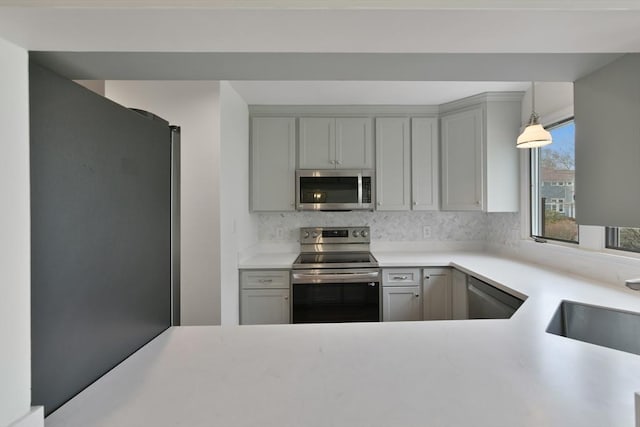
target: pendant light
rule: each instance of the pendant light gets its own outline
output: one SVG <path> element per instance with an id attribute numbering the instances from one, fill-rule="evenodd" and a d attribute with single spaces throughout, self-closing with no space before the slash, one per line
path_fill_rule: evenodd
<path id="1" fill-rule="evenodd" d="M 517 148 L 534 148 L 544 146 L 552 143 L 552 137 L 550 133 L 544 129 L 542 125 L 539 122 L 539 117 L 535 111 L 535 82 L 532 82 L 532 111 L 528 125 L 517 139 Z"/>

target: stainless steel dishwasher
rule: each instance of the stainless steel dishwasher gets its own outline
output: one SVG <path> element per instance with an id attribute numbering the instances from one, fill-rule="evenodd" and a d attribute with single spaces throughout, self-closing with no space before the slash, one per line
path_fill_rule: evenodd
<path id="1" fill-rule="evenodd" d="M 469 277 L 467 284 L 468 310 L 469 319 L 507 319 L 511 317 L 524 301 L 521 299 L 505 292 L 474 277 Z"/>

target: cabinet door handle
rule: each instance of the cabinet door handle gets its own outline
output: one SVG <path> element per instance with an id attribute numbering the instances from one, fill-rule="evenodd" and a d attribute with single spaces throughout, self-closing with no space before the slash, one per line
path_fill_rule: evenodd
<path id="1" fill-rule="evenodd" d="M 273 281 L 273 279 L 259 279 L 258 282 L 261 283 L 272 283 Z"/>
<path id="2" fill-rule="evenodd" d="M 419 297 L 420 295 L 417 293 L 414 294 L 415 297 Z"/>
<path id="3" fill-rule="evenodd" d="M 343 164 L 342 163 L 342 161 L 338 160 L 334 162 L 337 163 L 339 165 Z"/>
<path id="4" fill-rule="evenodd" d="M 290 298 L 288 296 L 284 296 L 284 300 L 288 300 Z"/>
<path id="5" fill-rule="evenodd" d="M 407 280 L 408 278 L 409 277 L 405 275 L 403 276 L 393 276 L 393 279 L 396 280 Z"/>
<path id="6" fill-rule="evenodd" d="M 429 280 L 430 278 L 430 276 L 425 276 L 424 278 L 425 280 Z"/>

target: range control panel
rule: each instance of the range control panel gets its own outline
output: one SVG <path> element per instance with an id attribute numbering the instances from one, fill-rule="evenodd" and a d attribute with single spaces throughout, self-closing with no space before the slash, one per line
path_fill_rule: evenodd
<path id="1" fill-rule="evenodd" d="M 300 229 L 300 243 L 305 245 L 322 244 L 339 244 L 370 243 L 370 230 L 368 226 L 360 226 L 356 227 L 305 227 Z"/>

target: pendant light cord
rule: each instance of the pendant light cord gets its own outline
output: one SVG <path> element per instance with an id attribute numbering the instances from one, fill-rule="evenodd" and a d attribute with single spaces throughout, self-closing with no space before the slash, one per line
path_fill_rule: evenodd
<path id="1" fill-rule="evenodd" d="M 532 86 L 532 113 L 535 113 L 535 82 L 533 81 L 531 82 Z"/>
<path id="2" fill-rule="evenodd" d="M 531 81 L 532 93 L 532 103 L 531 114 L 529 124 L 530 125 L 538 124 L 539 117 L 536 112 L 535 109 L 535 81 Z"/>

